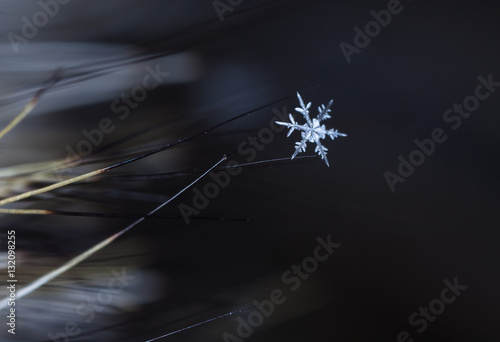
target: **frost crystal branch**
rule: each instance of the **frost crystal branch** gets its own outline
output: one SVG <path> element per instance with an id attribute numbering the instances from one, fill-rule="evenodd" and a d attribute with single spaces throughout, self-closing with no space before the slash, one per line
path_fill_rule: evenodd
<path id="1" fill-rule="evenodd" d="M 291 114 L 289 114 L 290 123 L 276 121 L 277 124 L 290 128 L 287 137 L 295 130 L 301 131 L 302 140 L 295 143 L 296 149 L 291 158 L 292 159 L 300 152 L 305 152 L 307 144 L 307 142 L 316 143 L 315 151 L 324 159 L 328 167 L 329 165 L 326 155 L 328 149 L 321 144 L 321 139 L 324 139 L 327 135 L 332 139 L 342 136 L 343 137 L 348 136 L 345 134 L 339 133 L 338 130 L 332 129 L 326 130 L 324 125 L 320 125 L 321 121 L 331 118 L 329 114 L 331 111 L 330 107 L 333 105 L 333 99 L 326 106 L 322 105 L 318 107 L 318 113 L 317 117 L 311 120 L 309 114 L 309 110 L 311 106 L 311 101 L 305 106 L 303 99 L 297 91 L 297 95 L 301 107 L 294 108 L 296 111 L 302 114 L 306 121 L 306 124 L 300 125 L 296 122 Z"/>

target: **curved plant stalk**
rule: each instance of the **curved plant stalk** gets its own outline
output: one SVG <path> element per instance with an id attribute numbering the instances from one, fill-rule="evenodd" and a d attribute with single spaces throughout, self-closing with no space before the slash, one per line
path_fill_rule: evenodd
<path id="1" fill-rule="evenodd" d="M 0 140 L 8 133 L 18 125 L 27 115 L 33 111 L 42 95 L 46 91 L 54 85 L 60 80 L 60 76 L 58 70 L 54 75 L 49 84 L 37 91 L 37 92 L 33 97 L 23 109 L 0 133 Z"/>

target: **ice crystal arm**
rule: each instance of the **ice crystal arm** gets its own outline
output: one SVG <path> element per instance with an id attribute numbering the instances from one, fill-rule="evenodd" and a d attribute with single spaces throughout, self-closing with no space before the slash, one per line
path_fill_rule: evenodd
<path id="1" fill-rule="evenodd" d="M 306 106 L 300 94 L 297 91 L 297 96 L 299 100 L 301 107 L 299 107 L 295 108 L 295 110 L 303 115 L 306 120 L 308 125 L 312 127 L 312 123 L 309 114 L 309 108 L 310 108 L 312 103 L 310 101 Z"/>
<path id="2" fill-rule="evenodd" d="M 326 132 L 326 133 L 333 141 L 335 137 L 336 138 L 341 137 L 346 137 L 347 135 L 343 133 L 339 133 L 338 130 L 332 129 L 331 129 Z"/>
<path id="3" fill-rule="evenodd" d="M 294 153 L 291 158 L 292 159 L 294 159 L 299 152 L 305 152 L 307 143 L 307 139 L 305 138 L 303 138 L 302 141 L 298 142 L 295 143 L 296 149 Z"/>
<path id="4" fill-rule="evenodd" d="M 329 167 L 329 163 L 326 156 L 327 152 L 328 149 L 322 145 L 320 141 L 318 139 L 317 143 L 317 147 L 316 145 L 315 152 L 317 152 L 321 157 L 321 159 L 325 160 L 326 165 Z"/>
<path id="5" fill-rule="evenodd" d="M 318 113 L 319 113 L 317 118 L 320 122 L 327 119 L 331 118 L 332 117 L 328 114 L 331 112 L 330 106 L 331 107 L 333 103 L 333 99 L 329 101 L 329 102 L 326 106 L 322 104 L 322 105 L 318 107 Z"/>

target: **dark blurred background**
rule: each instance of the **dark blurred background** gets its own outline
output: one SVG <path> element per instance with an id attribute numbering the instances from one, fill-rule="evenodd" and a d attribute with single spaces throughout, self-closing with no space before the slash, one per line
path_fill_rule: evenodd
<path id="1" fill-rule="evenodd" d="M 388 9 L 395 1 L 242 1 L 225 12 L 221 21 L 212 1 L 73 1 L 61 5 L 33 37 L 13 48 L 8 33 L 23 35 L 23 16 L 31 20 L 43 9 L 37 1 L 3 1 L 0 10 L 0 122 L 3 128 L 58 69 L 63 78 L 44 95 L 35 111 L 1 141 L 1 167 L 63 159 L 84 137 L 81 131 L 96 128 L 104 117 L 117 125 L 79 166 L 66 172 L 75 175 L 196 134 L 237 115 L 252 111 L 249 115 L 148 158 L 114 170 L 93 182 L 79 184 L 22 202 L 15 207 L 143 215 L 182 189 L 200 174 L 191 171 L 208 169 L 225 154 L 243 164 L 246 158 L 235 152 L 239 145 L 268 125 L 276 109 L 293 113 L 298 103 L 294 93 L 299 90 L 315 116 L 317 107 L 333 98 L 332 117 L 323 123 L 349 136 L 326 141 L 330 168 L 319 158 L 285 160 L 244 167 L 188 226 L 179 215 L 179 204 L 192 205 L 194 191 L 188 190 L 159 212 L 164 218 L 148 219 L 104 250 L 31 295 L 19 300 L 17 336 L 1 332 L 3 341 L 51 341 L 47 334 L 61 332 L 70 318 L 83 330 L 69 341 L 145 341 L 270 298 L 271 290 L 282 289 L 288 299 L 244 341 L 397 341 L 401 331 L 407 331 L 415 341 L 480 341 L 496 339 L 499 315 L 497 221 L 499 202 L 498 134 L 500 94 L 498 88 L 456 129 L 443 120 L 443 113 L 475 92 L 479 75 L 500 82 L 498 2 L 492 1 L 402 1 L 389 24 L 348 62 L 339 46 L 343 42 L 354 46 L 355 26 L 363 30 L 375 12 Z M 27 283 L 131 223 L 132 218 L 1 216 L 2 233 L 15 228 L 21 262 L 17 272 Z M 398 173 L 399 155 L 406 159 L 417 147 L 413 140 L 429 139 L 436 128 L 443 129 L 448 138 L 392 192 L 383 173 Z M 89 322 L 78 311 L 79 304 L 105 289 L 112 270 L 124 267 L 135 276 L 134 285 L 113 297 L 113 301 Z M 318 236 L 342 244 L 294 293 L 281 279 L 283 273 L 314 254 Z M 142 82 L 146 66 L 159 67 L 170 75 L 121 121 L 110 103 Z M 246 320 L 251 309 L 160 339 L 164 341 L 224 341 L 224 331 L 237 336 L 238 316 Z M 409 321 L 410 315 L 441 297 L 445 279 L 468 287 L 421 333 Z M 281 132 L 255 157 L 255 162 L 291 157 L 300 134 Z M 46 174 L 36 182 L 2 181 L 2 197 L 55 182 L 59 174 Z M 131 176 L 170 173 L 174 175 L 139 180 Z M 211 180 L 207 177 L 195 186 L 200 190 Z M 304 155 L 315 155 L 311 143 Z"/>

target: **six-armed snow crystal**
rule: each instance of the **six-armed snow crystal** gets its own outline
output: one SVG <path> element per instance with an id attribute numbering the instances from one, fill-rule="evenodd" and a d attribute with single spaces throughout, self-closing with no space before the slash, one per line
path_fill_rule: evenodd
<path id="1" fill-rule="evenodd" d="M 296 122 L 291 114 L 289 114 L 290 122 L 292 123 L 280 122 L 275 122 L 278 124 L 290 128 L 287 137 L 295 130 L 301 131 L 302 140 L 300 142 L 296 142 L 296 149 L 291 158 L 292 159 L 300 152 L 305 152 L 308 141 L 316 144 L 315 152 L 317 152 L 325 162 L 329 167 L 329 165 L 326 155 L 328 149 L 322 145 L 320 140 L 325 138 L 327 134 L 332 140 L 340 136 L 346 137 L 348 135 L 338 132 L 338 130 L 332 129 L 326 130 L 324 125 L 320 125 L 321 121 L 331 118 L 329 114 L 331 111 L 330 107 L 334 103 L 331 99 L 327 106 L 323 105 L 318 107 L 318 113 L 317 117 L 311 120 L 309 113 L 309 109 L 311 106 L 311 101 L 305 106 L 303 99 L 297 91 L 297 95 L 301 107 L 297 107 L 295 110 L 303 115 L 306 120 L 306 124 L 300 125 Z"/>

